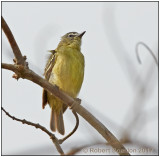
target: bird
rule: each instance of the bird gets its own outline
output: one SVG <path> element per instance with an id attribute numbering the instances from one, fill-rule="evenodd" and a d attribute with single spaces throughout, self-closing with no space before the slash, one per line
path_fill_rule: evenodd
<path id="1" fill-rule="evenodd" d="M 44 72 L 45 79 L 50 82 L 50 83 L 59 87 L 59 89 L 63 91 L 73 98 L 77 98 L 78 93 L 79 94 L 84 78 L 84 73 L 85 63 L 84 56 L 81 52 L 81 45 L 82 37 L 85 33 L 85 31 L 81 33 L 74 32 L 70 32 L 61 37 L 61 40 L 55 50 L 50 50 L 51 53 L 46 64 Z M 47 104 L 49 104 L 51 111 L 50 124 L 50 128 L 53 132 L 57 131 L 62 135 L 66 134 L 65 133 L 65 129 L 64 124 L 63 115 L 66 110 L 68 106 L 67 104 L 63 103 L 60 99 L 49 92 L 47 90 L 43 89 L 42 96 L 42 108 L 44 109 Z"/>

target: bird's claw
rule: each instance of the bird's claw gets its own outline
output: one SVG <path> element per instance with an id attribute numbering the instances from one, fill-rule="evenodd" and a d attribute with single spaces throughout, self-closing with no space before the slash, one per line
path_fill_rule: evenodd
<path id="1" fill-rule="evenodd" d="M 81 104 L 81 99 L 77 98 L 75 98 L 73 103 L 69 106 L 69 107 L 72 111 L 76 103 L 77 105 Z"/>

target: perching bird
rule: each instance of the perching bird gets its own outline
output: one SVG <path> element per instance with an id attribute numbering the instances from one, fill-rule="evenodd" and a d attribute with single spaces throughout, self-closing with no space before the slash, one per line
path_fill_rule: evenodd
<path id="1" fill-rule="evenodd" d="M 62 37 L 60 42 L 55 50 L 51 50 L 50 52 L 52 53 L 49 58 L 46 65 L 44 75 L 45 75 L 45 79 L 49 81 L 52 84 L 56 85 L 62 90 L 72 97 L 76 98 L 80 90 L 83 81 L 84 75 L 84 57 L 82 53 L 81 52 L 81 39 L 84 34 L 85 34 L 85 30 L 83 33 L 71 32 L 70 32 L 66 34 Z M 49 104 L 51 108 L 51 112 L 50 127 L 53 132 L 57 130 L 60 134 L 64 135 L 65 131 L 63 119 L 63 114 L 67 108 L 67 105 L 62 102 L 61 100 L 50 93 L 43 89 L 42 102 L 42 108 L 44 109 L 47 103 Z"/>

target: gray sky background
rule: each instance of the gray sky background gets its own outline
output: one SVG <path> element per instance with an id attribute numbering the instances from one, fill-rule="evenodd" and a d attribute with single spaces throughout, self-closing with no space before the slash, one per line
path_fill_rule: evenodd
<path id="1" fill-rule="evenodd" d="M 29 62 L 29 67 L 42 76 L 44 67 L 47 59 L 48 50 L 55 49 L 60 40 L 61 36 L 68 32 L 73 31 L 81 32 L 86 31 L 82 43 L 82 52 L 85 57 L 85 78 L 79 96 L 82 100 L 82 104 L 98 118 L 103 123 L 104 123 L 117 138 L 121 138 L 121 132 L 125 129 L 134 113 L 133 107 L 134 103 L 141 106 L 141 101 L 136 101 L 139 96 L 138 91 L 141 84 L 136 78 L 140 78 L 142 82 L 147 88 L 146 97 L 142 98 L 143 104 L 143 111 L 140 115 L 142 120 L 141 126 L 136 135 L 136 138 L 151 146 L 157 147 L 158 137 L 158 77 L 156 65 L 147 50 L 142 46 L 139 47 L 142 64 L 141 66 L 136 59 L 135 48 L 137 42 L 142 41 L 147 44 L 156 55 L 158 51 L 158 3 L 152 2 L 72 2 L 2 2 L 2 14 L 11 29 L 20 48 L 23 54 L 26 55 Z M 49 129 L 50 111 L 49 105 L 42 111 L 41 101 L 42 89 L 38 86 L 27 80 L 18 79 L 18 82 L 12 78 L 12 72 L 6 70 L 2 70 L 2 106 L 14 116 L 34 122 L 39 123 Z M 2 154 L 21 154 L 36 151 L 40 154 L 57 154 L 49 137 L 41 131 L 29 126 L 24 125 L 12 120 L 2 113 Z M 104 139 L 95 131 L 89 125 L 84 119 L 80 118 L 80 127 L 76 133 L 62 145 L 66 153 L 71 149 L 69 145 L 81 145 L 94 142 L 97 140 L 104 142 Z M 11 63 L 13 58 L 12 51 L 3 32 L 2 34 L 2 62 Z M 74 117 L 69 110 L 64 114 L 66 134 L 74 127 L 75 121 Z M 147 83 L 147 73 L 152 64 L 151 74 L 151 78 Z M 57 133 L 57 137 L 61 137 Z"/>

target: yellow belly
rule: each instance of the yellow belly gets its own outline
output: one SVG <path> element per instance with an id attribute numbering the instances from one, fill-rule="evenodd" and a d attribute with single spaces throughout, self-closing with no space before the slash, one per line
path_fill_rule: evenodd
<path id="1" fill-rule="evenodd" d="M 49 81 L 50 83 L 55 84 L 62 90 L 64 91 L 71 96 L 75 98 L 78 94 L 80 90 L 83 81 L 84 73 L 84 58 L 82 54 L 81 53 L 74 50 L 74 52 L 72 52 L 72 50 L 57 54 L 56 61 L 51 73 Z M 52 95 L 49 96 L 50 105 L 56 107 L 61 108 L 62 104 L 60 100 Z M 55 104 L 59 104 L 58 106 Z M 52 104 L 54 105 L 51 105 Z"/>

